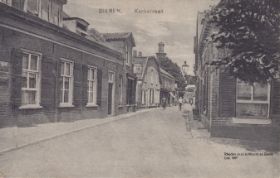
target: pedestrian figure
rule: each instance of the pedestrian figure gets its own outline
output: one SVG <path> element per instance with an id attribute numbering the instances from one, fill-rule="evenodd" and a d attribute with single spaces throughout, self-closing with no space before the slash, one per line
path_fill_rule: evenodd
<path id="1" fill-rule="evenodd" d="M 166 107 L 166 98 L 164 96 L 162 99 L 162 106 L 164 110 Z"/>
<path id="2" fill-rule="evenodd" d="M 189 100 L 189 104 L 192 105 L 193 105 L 193 98 L 190 98 Z"/>
<path id="3" fill-rule="evenodd" d="M 179 101 L 179 109 L 181 112 L 183 102 L 183 98 L 181 96 L 178 101 Z"/>

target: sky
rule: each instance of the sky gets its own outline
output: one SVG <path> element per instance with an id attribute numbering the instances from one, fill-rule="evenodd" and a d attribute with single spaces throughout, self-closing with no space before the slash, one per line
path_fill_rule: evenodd
<path id="1" fill-rule="evenodd" d="M 186 60 L 189 66 L 188 73 L 193 75 L 194 56 L 193 49 L 193 45 L 196 28 L 196 22 L 197 12 L 209 9 L 209 6 L 217 3 L 217 0 L 68 0 L 68 4 L 64 6 L 64 11 L 69 15 L 73 17 L 80 17 L 90 23 L 90 28 L 94 28 L 101 33 L 132 32 L 135 39 L 136 45 L 135 50 L 142 52 L 144 56 L 153 56 L 158 50 L 158 43 L 162 41 L 165 43 L 165 51 L 170 59 L 177 63 L 180 67 Z M 135 9 L 144 10 L 163 10 L 163 13 L 158 14 L 154 13 L 136 13 Z M 120 10 L 114 13 L 100 13 L 100 9 L 112 9 L 112 8 Z"/>

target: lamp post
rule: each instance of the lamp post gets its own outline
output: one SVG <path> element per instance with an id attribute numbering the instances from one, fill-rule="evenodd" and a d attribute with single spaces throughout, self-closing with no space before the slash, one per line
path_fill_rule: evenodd
<path id="1" fill-rule="evenodd" d="M 189 66 L 185 60 L 184 63 L 182 66 L 182 72 L 185 79 L 186 85 L 188 81 L 187 80 L 188 68 Z"/>
<path id="2" fill-rule="evenodd" d="M 184 76 L 187 75 L 187 70 L 189 66 L 185 60 L 184 63 L 182 66 L 182 71 Z"/>

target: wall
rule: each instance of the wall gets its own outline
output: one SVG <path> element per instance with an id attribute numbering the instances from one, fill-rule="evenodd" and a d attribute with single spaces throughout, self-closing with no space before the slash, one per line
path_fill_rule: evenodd
<path id="1" fill-rule="evenodd" d="M 16 124 L 20 126 L 30 126 L 37 123 L 61 121 L 71 121 L 84 118 L 98 118 L 107 116 L 108 69 L 115 72 L 115 92 L 118 93 L 118 83 L 117 76 L 121 75 L 125 76 L 121 63 L 118 58 L 113 57 L 110 53 L 106 53 L 85 43 L 81 41 L 77 41 L 76 38 L 65 38 L 63 34 L 59 35 L 59 32 L 48 30 L 42 26 L 36 28 L 36 24 L 31 26 L 25 21 L 19 20 L 19 21 L 8 19 L 1 15 L 1 22 L 8 24 L 13 24 L 22 29 L 26 29 L 26 31 L 18 30 L 16 27 L 15 30 L 8 29 L 0 24 L 0 38 L 1 42 L 0 51 L 0 60 L 8 62 L 8 72 L 1 68 L 0 71 L 0 90 L 2 91 L 0 95 L 1 116 L 0 126 L 3 127 Z M 33 109 L 23 110 L 19 109 L 20 91 L 21 86 L 19 80 L 20 73 L 17 71 L 15 66 L 21 68 L 20 61 L 21 58 L 17 56 L 17 52 L 22 48 L 42 53 L 42 72 L 41 101 L 42 109 Z M 73 108 L 58 108 L 59 89 L 58 88 L 58 70 L 57 65 L 60 58 L 65 58 L 74 61 L 74 93 Z M 101 104 L 97 107 L 86 107 L 87 96 L 84 77 L 85 66 L 90 65 L 96 66 L 102 73 L 102 83 Z M 119 114 L 126 111 L 119 108 L 117 103 L 115 103 L 115 114 Z M 54 42 L 59 40 L 62 44 Z M 18 76 L 15 75 L 18 72 Z M 104 56 L 99 57 L 98 55 Z"/>

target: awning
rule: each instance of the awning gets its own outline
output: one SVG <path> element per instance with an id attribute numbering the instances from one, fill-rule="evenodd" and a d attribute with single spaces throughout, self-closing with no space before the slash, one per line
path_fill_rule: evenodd
<path id="1" fill-rule="evenodd" d="M 171 92 L 169 92 L 171 97 L 176 98 L 176 96 Z"/>
<path id="2" fill-rule="evenodd" d="M 135 74 L 127 73 L 127 78 L 131 80 L 136 80 L 137 78 Z"/>

